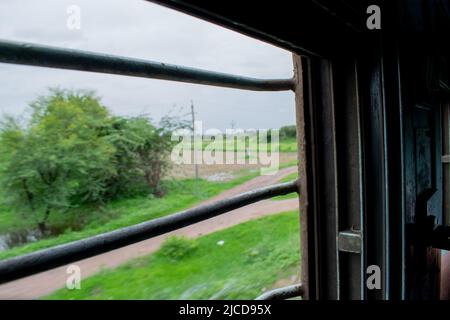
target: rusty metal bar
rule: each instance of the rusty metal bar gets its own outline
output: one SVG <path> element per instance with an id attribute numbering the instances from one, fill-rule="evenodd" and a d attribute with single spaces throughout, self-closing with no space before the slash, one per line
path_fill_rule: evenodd
<path id="1" fill-rule="evenodd" d="M 278 184 L 261 188 L 234 196 L 227 199 L 189 209 L 167 216 L 159 218 L 84 239 L 57 246 L 6 260 L 0 261 L 0 284 L 40 272 L 103 253 L 141 241 L 211 218 L 258 201 L 298 191 L 297 180 L 289 182 Z"/>
<path id="2" fill-rule="evenodd" d="M 256 91 L 284 91 L 293 89 L 293 79 L 259 79 L 222 73 L 145 60 L 90 52 L 72 49 L 68 49 L 13 41 L 0 40 L 0 62 L 25 65 L 94 72 L 139 77 L 183 82 Z"/>
<path id="3" fill-rule="evenodd" d="M 304 79 L 305 78 L 301 55 L 293 54 L 294 73 L 295 85 L 296 119 L 297 136 L 298 162 L 299 185 L 298 183 L 299 193 L 299 203 L 301 215 L 300 216 L 300 232 L 301 254 L 301 280 L 303 287 L 303 297 L 306 301 L 310 299 L 310 288 L 309 273 L 313 268 L 310 259 L 310 253 L 309 249 L 310 241 L 309 236 L 308 219 L 311 219 L 310 214 L 309 199 L 307 164 L 309 166 L 307 154 L 307 130 L 306 126 L 307 122 L 307 114 L 304 101 L 305 100 L 304 93 L 305 86 Z"/>
<path id="4" fill-rule="evenodd" d="M 256 300 L 283 300 L 303 296 L 304 292 L 304 287 L 300 284 L 297 284 L 289 286 L 272 290 L 265 293 L 255 299 Z"/>

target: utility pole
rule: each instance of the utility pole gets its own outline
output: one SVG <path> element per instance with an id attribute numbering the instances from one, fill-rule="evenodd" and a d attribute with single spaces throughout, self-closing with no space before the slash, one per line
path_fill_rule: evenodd
<path id="1" fill-rule="evenodd" d="M 195 136 L 195 114 L 193 100 L 191 100 L 191 107 L 192 125 L 193 138 L 194 144 L 193 142 L 194 150 L 194 158 L 195 174 L 195 178 L 198 179 L 199 177 L 199 166 L 197 162 L 196 152 L 197 154 L 198 150 L 195 149 L 197 148 Z M 200 146 L 201 148 L 203 147 L 201 146 Z"/>

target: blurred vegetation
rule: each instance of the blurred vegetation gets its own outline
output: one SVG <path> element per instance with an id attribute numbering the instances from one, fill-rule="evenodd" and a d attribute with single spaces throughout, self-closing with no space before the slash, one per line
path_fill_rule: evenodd
<path id="1" fill-rule="evenodd" d="M 55 211 L 61 213 L 71 208 L 84 205 L 101 205 L 131 192 L 137 193 L 146 188 L 156 196 L 163 196 L 161 181 L 169 166 L 171 146 L 170 131 L 165 127 L 156 127 L 148 118 L 142 117 L 128 118 L 112 116 L 93 93 L 52 90 L 50 95 L 39 98 L 31 104 L 31 119 L 24 124 L 14 118 L 6 117 L 1 124 L 0 133 L 0 186 L 5 200 L 28 218 L 34 220 L 41 231 L 46 232 L 50 215 Z"/>
<path id="2" fill-rule="evenodd" d="M 26 120 L 4 116 L 0 124 L 0 235 L 16 236 L 22 239 L 17 245 L 0 252 L 0 260 L 84 238 L 128 226 L 183 210 L 257 176 L 257 172 L 243 172 L 231 181 L 212 182 L 200 179 L 169 179 L 165 176 L 170 167 L 169 157 L 172 147 L 178 141 L 171 141 L 171 133 L 176 129 L 189 127 L 187 122 L 175 117 L 165 117 L 156 125 L 147 116 L 121 117 L 112 115 L 93 92 L 51 89 L 48 95 L 40 97 L 30 104 L 28 112 L 30 117 Z M 280 143 L 280 152 L 296 151 L 296 143 L 291 130 L 281 129 L 283 137 Z M 38 230 L 43 234 L 34 243 L 26 239 L 27 232 Z M 174 239 L 172 245 L 175 257 L 185 243 L 184 239 Z M 295 165 L 294 161 L 281 167 Z"/>
<path id="3" fill-rule="evenodd" d="M 283 139 L 290 140 L 295 140 L 296 138 L 296 126 L 294 125 L 290 125 L 288 126 L 284 126 L 279 129 L 279 132 L 280 140 L 285 140 Z"/>
<path id="4" fill-rule="evenodd" d="M 244 173 L 230 181 L 215 182 L 199 179 L 168 180 L 162 182 L 167 194 L 163 197 L 156 197 L 150 193 L 115 199 L 99 208 L 93 205 L 87 205 L 69 209 L 63 213 L 53 215 L 48 222 L 49 227 L 60 230 L 59 234 L 0 252 L 0 260 L 16 256 L 61 244 L 81 239 L 164 216 L 189 208 L 202 201 L 217 195 L 223 191 L 241 184 L 257 176 L 257 172 L 252 173 Z M 23 221 L 14 211 L 0 208 L 0 231 L 7 231 L 20 230 L 27 227 L 32 227 L 29 222 Z"/>
<path id="5" fill-rule="evenodd" d="M 298 277 L 300 256 L 299 223 L 298 212 L 288 212 L 254 220 L 195 239 L 195 249 L 191 249 L 193 240 L 169 238 L 160 250 L 148 256 L 132 260 L 114 270 L 104 270 L 98 274 L 82 280 L 81 290 L 73 290 L 61 289 L 45 299 L 253 299 L 274 286 L 278 280 L 283 279 L 292 284 L 292 278 Z M 173 251 L 177 258 L 173 259 Z"/>
<path id="6" fill-rule="evenodd" d="M 197 247 L 197 241 L 194 239 L 189 239 L 186 237 L 171 236 L 166 239 L 158 253 L 168 258 L 175 262 L 181 260 L 193 252 Z"/>

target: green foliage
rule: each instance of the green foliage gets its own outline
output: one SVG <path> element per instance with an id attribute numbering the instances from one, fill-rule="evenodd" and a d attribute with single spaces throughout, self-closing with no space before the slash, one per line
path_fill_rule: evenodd
<path id="1" fill-rule="evenodd" d="M 127 118 L 119 117 L 114 117 L 112 123 L 107 132 L 107 139 L 115 148 L 115 153 L 116 175 L 110 177 L 107 182 L 106 192 L 104 198 L 105 201 L 113 199 L 119 196 L 128 196 L 151 192 L 151 193 L 158 197 L 163 196 L 162 179 L 167 172 L 170 166 L 169 157 L 172 147 L 176 143 L 171 141 L 171 131 L 184 126 L 184 122 L 178 119 L 165 116 L 162 119 L 158 127 L 154 126 L 148 118 L 142 117 Z"/>
<path id="2" fill-rule="evenodd" d="M 135 152 L 137 160 L 137 168 L 144 178 L 147 185 L 156 196 L 163 196 L 163 191 L 161 188 L 161 180 L 164 174 L 166 173 L 170 163 L 168 160 L 173 142 L 171 141 L 169 132 L 164 128 L 157 128 L 149 124 L 148 120 L 141 118 L 129 119 L 129 129 L 135 136 L 140 138 L 140 142 L 136 144 Z"/>
<path id="3" fill-rule="evenodd" d="M 161 196 L 160 182 L 169 164 L 168 156 L 171 141 L 166 128 L 155 128 L 147 118 L 141 117 L 129 119 L 112 116 L 93 93 L 52 90 L 50 95 L 39 98 L 31 104 L 31 120 L 24 125 L 11 118 L 5 118 L 0 129 L 0 184 L 10 203 L 18 207 L 20 212 L 31 213 L 41 229 L 45 230 L 50 212 L 57 210 L 61 212 L 69 208 L 85 204 L 101 204 L 111 200 L 127 191 L 136 189 L 147 183 L 147 191 Z"/>
<path id="4" fill-rule="evenodd" d="M 104 187 L 104 177 L 113 174 L 115 169 L 110 157 L 114 154 L 114 148 L 98 134 L 108 117 L 108 112 L 91 93 L 82 94 L 54 91 L 51 96 L 39 99 L 31 104 L 32 114 L 29 124 L 25 127 L 21 126 L 18 122 L 10 118 L 3 123 L 0 135 L 0 174 L 2 186 L 10 201 L 21 209 L 39 215 L 38 220 L 42 228 L 45 224 L 51 211 L 55 209 L 69 208 L 73 203 L 75 198 L 82 200 L 97 200 Z"/>
<path id="5" fill-rule="evenodd" d="M 294 125 L 290 125 L 288 126 L 284 126 L 279 129 L 280 140 L 287 139 L 295 139 L 296 137 L 296 126 Z"/>
<path id="6" fill-rule="evenodd" d="M 197 243 L 195 240 L 185 237 L 169 236 L 165 241 L 161 247 L 159 254 L 173 261 L 179 261 L 192 253 L 197 247 Z"/>

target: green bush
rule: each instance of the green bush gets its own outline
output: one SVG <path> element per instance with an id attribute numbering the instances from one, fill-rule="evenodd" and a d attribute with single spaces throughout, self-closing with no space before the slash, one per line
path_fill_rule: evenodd
<path id="1" fill-rule="evenodd" d="M 41 230 L 45 231 L 46 223 L 51 212 L 71 207 L 77 202 L 96 201 L 100 198 L 104 188 L 105 177 L 115 174 L 114 162 L 110 160 L 114 154 L 114 147 L 99 134 L 103 126 L 108 123 L 109 115 L 107 110 L 92 93 L 76 93 L 54 90 L 51 95 L 39 98 L 30 105 L 32 113 L 30 121 L 25 124 L 9 117 L 3 121 L 0 136 L 0 175 L 2 190 L 12 204 L 20 208 L 21 212 L 31 212 Z"/>
<path id="2" fill-rule="evenodd" d="M 48 96 L 40 97 L 30 105 L 31 111 L 31 118 L 26 124 L 10 117 L 3 118 L 0 128 L 0 190 L 11 205 L 18 207 L 18 211 L 31 214 L 32 220 L 36 222 L 41 231 L 46 231 L 50 213 L 55 211 L 64 212 L 71 208 L 87 204 L 101 205 L 127 192 L 145 189 L 157 196 L 162 196 L 161 181 L 168 167 L 171 148 L 170 131 L 176 126 L 170 118 L 164 118 L 162 124 L 158 128 L 146 117 L 125 118 L 112 116 L 108 110 L 92 92 L 53 90 Z"/>
<path id="3" fill-rule="evenodd" d="M 179 261 L 188 256 L 193 252 L 194 252 L 197 247 L 197 243 L 195 240 L 189 239 L 185 237 L 170 236 L 163 244 L 160 249 L 159 254 L 173 261 Z"/>
<path id="4" fill-rule="evenodd" d="M 280 139 L 295 139 L 296 137 L 296 126 L 294 125 L 288 125 L 290 126 L 285 126 L 281 127 L 279 131 Z"/>

